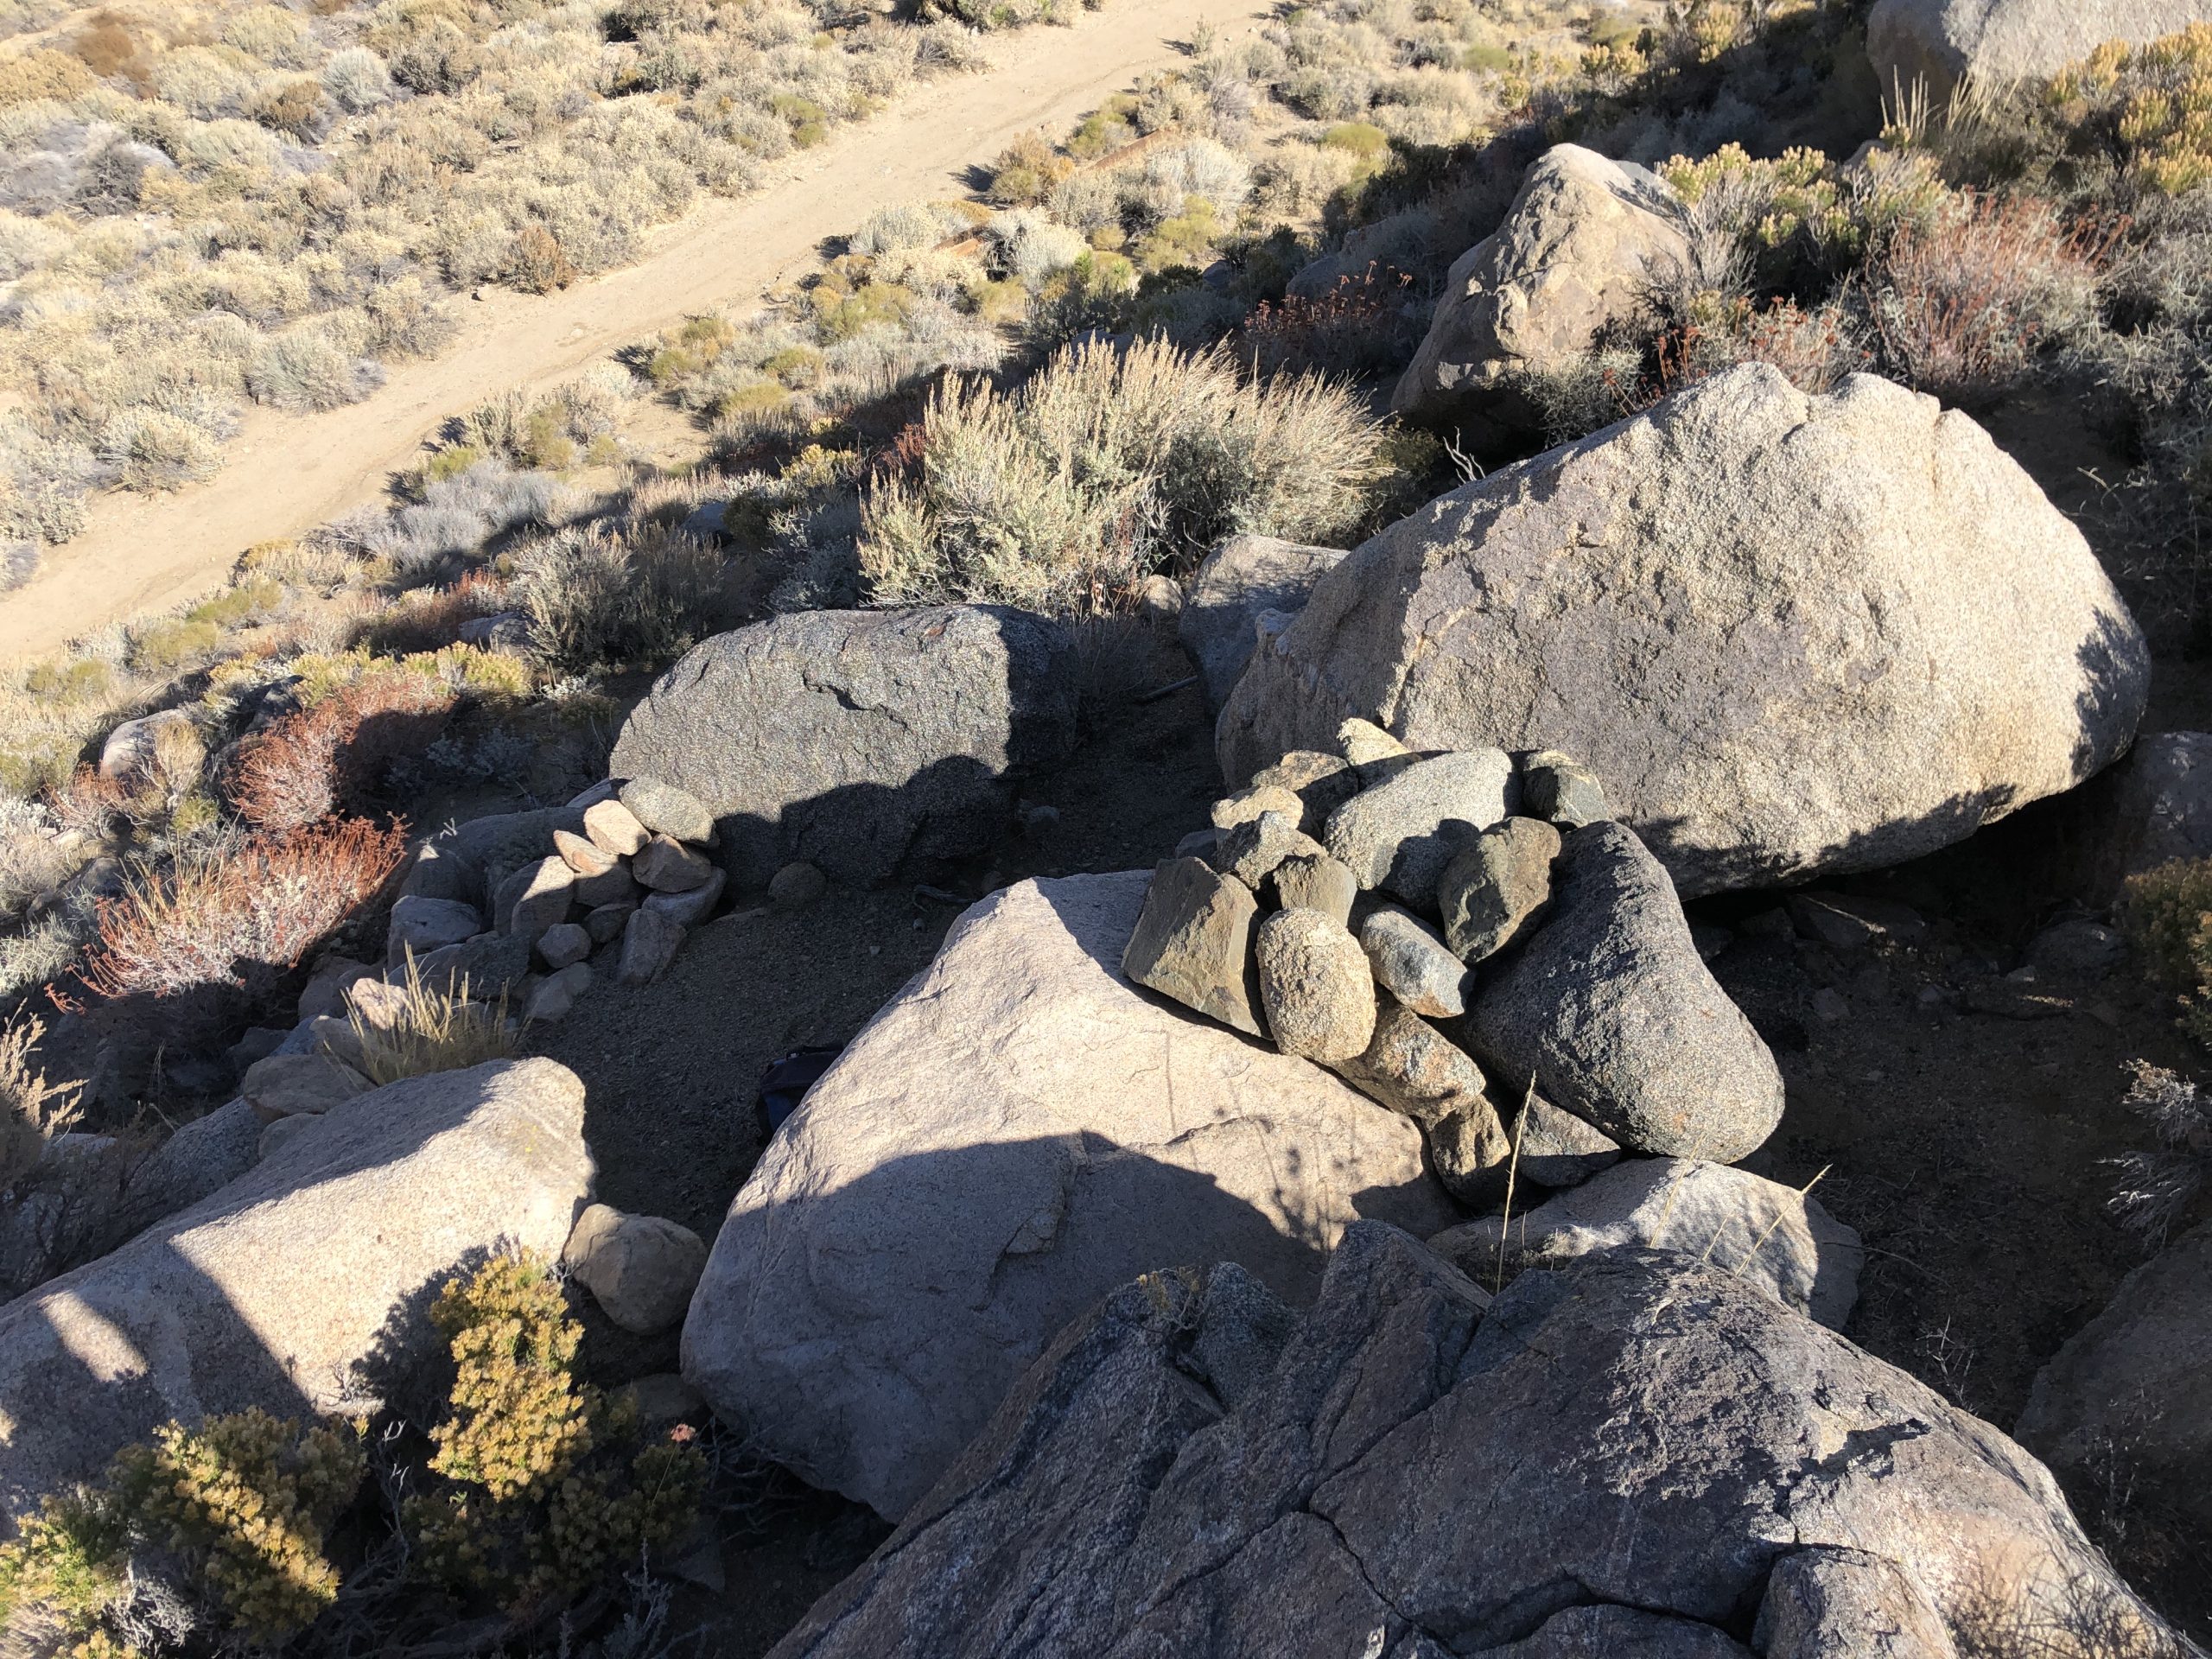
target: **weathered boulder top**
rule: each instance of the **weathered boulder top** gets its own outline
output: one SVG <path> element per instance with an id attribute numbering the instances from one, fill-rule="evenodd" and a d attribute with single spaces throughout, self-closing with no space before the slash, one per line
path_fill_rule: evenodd
<path id="1" fill-rule="evenodd" d="M 1899 862 L 1949 843 L 2029 801 L 2070 788 L 2126 751 L 2143 709 L 2150 667 L 2144 639 L 2081 534 L 1972 419 L 1887 381 L 1856 374 L 1831 393 L 1808 397 L 1767 365 L 1744 365 L 1707 378 L 1626 422 L 1461 487 L 1384 530 L 1318 580 L 1304 611 L 1246 669 L 1217 726 L 1217 756 L 1232 788 L 1290 749 L 1325 749 L 1347 716 L 1373 721 L 1414 749 L 1561 749 L 1586 764 L 1687 896 Z"/>
<path id="2" fill-rule="evenodd" d="M 775 617 L 704 641 L 665 672 L 626 719 L 610 760 L 613 776 L 672 784 L 702 802 L 715 817 L 720 860 L 741 884 L 762 885 L 786 861 L 803 858 L 843 881 L 867 886 L 887 879 L 906 857 L 960 856 L 985 848 L 1002 825 L 1012 779 L 1054 766 L 1073 749 L 1077 714 L 1071 645 L 1065 631 L 1046 618 L 1004 607 L 951 606 L 880 612 L 819 611 Z"/>
<path id="3" fill-rule="evenodd" d="M 1885 97 L 1911 93 L 1917 80 L 1940 103 L 1966 78 L 1993 90 L 2053 75 L 2111 41 L 2139 45 L 2212 19 L 2209 0 L 1879 0 L 1867 17 L 1867 52 Z"/>
<path id="4" fill-rule="evenodd" d="M 590 1192 L 595 1168 L 582 1136 L 584 1087 L 573 1072 L 550 1059 L 532 1057 L 404 1080 L 334 1105 L 242 1176 L 107 1255 L 0 1308 L 0 1513 L 15 1518 L 65 1484 L 97 1477 L 121 1446 L 147 1439 L 162 1423 L 259 1407 L 281 1418 L 373 1409 L 379 1392 L 432 1350 L 428 1301 L 446 1276 L 501 1249 L 528 1249 L 556 1258 Z"/>
<path id="5" fill-rule="evenodd" d="M 1458 1214 L 1424 1166 L 1420 1129 L 1321 1068 L 1268 1048 L 1133 988 L 1117 965 L 1145 898 L 1147 874 L 1135 872 L 1023 882 L 985 899 L 957 920 L 936 958 L 860 1033 L 769 1144 L 723 1222 L 683 1331 L 683 1371 L 720 1414 L 775 1459 L 896 1518 L 934 1482 L 1052 1337 L 1110 1289 L 1138 1274 L 1197 1261 L 1236 1260 L 1283 1297 L 1306 1300 L 1343 1227 L 1362 1216 L 1439 1229 Z"/>
<path id="6" fill-rule="evenodd" d="M 1541 424 L 1539 407 L 1509 384 L 1522 372 L 1558 368 L 1589 349 L 1599 327 L 1635 310 L 1662 268 L 1681 264 L 1688 255 L 1675 192 L 1649 168 L 1607 157 L 1582 146 L 1560 143 L 1533 163 L 1497 231 L 1462 254 L 1452 265 L 1427 334 L 1392 392 L 1392 410 L 1418 419 L 1471 418 L 1478 442 L 1491 422 L 1510 429 Z"/>
<path id="7" fill-rule="evenodd" d="M 2160 1628 L 2082 1535 L 2049 1472 L 1997 1431 L 1729 1273 L 1673 1253 L 1615 1250 L 1517 1278 L 1496 1299 L 1394 1229 L 1363 1223 L 1346 1232 L 1310 1314 L 1285 1321 L 1233 1268 L 1158 1274 L 1116 1293 L 1066 1331 L 890 1541 L 812 1609 L 772 1659 L 958 1659 L 1014 1654 L 1239 1659 L 1746 1659 L 1749 1641 L 1770 1659 L 1956 1659 L 1944 1630 L 1983 1619 L 2060 1630 L 2086 1614 L 2126 1653 L 2163 1653 Z M 1880 1643 L 1881 1628 L 1931 1639 Z"/>

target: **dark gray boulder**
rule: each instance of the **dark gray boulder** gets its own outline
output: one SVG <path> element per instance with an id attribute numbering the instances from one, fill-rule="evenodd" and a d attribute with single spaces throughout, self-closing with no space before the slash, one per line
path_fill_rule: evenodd
<path id="1" fill-rule="evenodd" d="M 1290 1331 L 1231 1270 L 1157 1272 L 1116 1293 L 1061 1333 L 896 1533 L 776 1648 L 774 1659 L 952 1659 L 1018 1654 L 1236 1659 L 1596 1656 L 1706 1659 L 1737 1655 L 1782 1574 L 1795 1659 L 1863 1659 L 1847 1620 L 1823 1634 L 1827 1604 L 1783 1569 L 1808 1551 L 1859 1552 L 1898 1567 L 1897 1594 L 1961 1619 L 1988 1594 L 2039 1617 L 2088 1602 L 2149 1637 L 2158 1628 L 2077 1529 L 2048 1472 L 1996 1430 L 1733 1276 L 1677 1255 L 1624 1251 L 1521 1276 L 1493 1303 L 1474 1283 L 1394 1228 L 1359 1223 L 1344 1234 L 1311 1313 Z"/>
<path id="2" fill-rule="evenodd" d="M 2212 1223 L 2185 1234 L 2123 1279 L 2107 1306 L 2063 1344 L 2038 1375 L 2016 1433 L 2061 1471 L 2093 1482 L 2117 1465 L 2143 1497 L 2202 1527 L 2212 1527 Z"/>
<path id="3" fill-rule="evenodd" d="M 663 676 L 626 721 L 610 760 L 613 776 L 651 779 L 687 791 L 713 813 L 720 861 L 739 884 L 760 887 L 786 861 L 804 859 L 850 885 L 884 882 L 907 860 L 957 857 L 987 849 L 1004 828 L 1015 779 L 1058 766 L 1075 745 L 1077 702 L 1066 632 L 1043 617 L 1005 607 L 959 606 L 882 612 L 823 611 L 782 615 L 702 642 Z"/>
<path id="4" fill-rule="evenodd" d="M 1668 874 L 1630 830 L 1607 821 L 1572 831 L 1554 868 L 1550 918 L 1518 950 L 1486 965 L 1465 1025 L 1479 1057 L 1509 1096 L 1534 1084 L 1546 1097 L 1635 1150 L 1732 1164 L 1763 1143 L 1781 1117 L 1784 1090 L 1771 1052 L 1705 967 Z"/>

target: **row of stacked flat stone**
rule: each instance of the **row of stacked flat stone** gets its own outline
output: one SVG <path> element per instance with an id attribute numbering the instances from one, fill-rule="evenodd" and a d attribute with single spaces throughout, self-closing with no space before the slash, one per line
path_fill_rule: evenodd
<path id="1" fill-rule="evenodd" d="M 1235 1028 L 1332 1068 L 1374 1099 L 1421 1123 L 1435 1173 L 1460 1201 L 1484 1208 L 1503 1196 L 1509 1164 L 1538 1186 L 1571 1186 L 1630 1150 L 1733 1162 L 1763 1142 L 1781 1114 L 1782 1086 L 1770 1054 L 1702 965 L 1669 877 L 1629 829 L 1610 821 L 1599 780 L 1566 755 L 1545 751 L 1516 759 L 1496 749 L 1420 754 L 1369 722 L 1344 721 L 1336 753 L 1292 752 L 1213 809 L 1214 829 L 1191 836 L 1156 871 L 1122 963 L 1129 978 Z"/>
<path id="2" fill-rule="evenodd" d="M 410 952 L 425 979 L 451 980 L 488 950 L 523 960 L 487 965 L 472 979 L 478 992 L 494 994 L 516 983 L 515 967 L 540 967 L 547 976 L 531 988 L 522 1012 L 532 1020 L 557 1019 L 591 983 L 590 955 L 620 940 L 615 975 L 624 984 L 643 985 L 658 976 L 678 950 L 686 929 L 709 916 L 722 895 L 727 876 L 698 849 L 715 844 L 715 823 L 708 808 L 687 792 L 652 779 L 609 779 L 570 804 L 582 816 L 576 829 L 551 828 L 543 853 L 508 868 L 475 869 L 456 853 L 430 845 L 410 870 L 391 913 L 387 954 L 389 968 L 401 969 Z"/>

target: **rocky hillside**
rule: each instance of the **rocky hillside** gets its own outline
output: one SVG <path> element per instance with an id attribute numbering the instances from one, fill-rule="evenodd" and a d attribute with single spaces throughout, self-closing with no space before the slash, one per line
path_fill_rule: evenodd
<path id="1" fill-rule="evenodd" d="M 1266 54 L 1193 42 L 1199 67 L 1071 134 L 1001 159 L 997 212 L 871 225 L 810 285 L 807 327 L 895 351 L 920 257 L 1006 262 L 996 378 L 928 370 L 833 396 L 796 323 L 701 319 L 607 404 L 721 400 L 721 463 L 683 480 L 639 477 L 556 525 L 467 518 L 461 489 L 533 415 L 477 413 L 393 505 L 312 544 L 257 553 L 225 612 L 142 624 L 118 682 L 92 649 L 38 668 L 40 763 L 3 820 L 12 1009 L 0 1036 L 0 1616 L 10 1653 L 86 1655 L 1156 1655 L 1677 1659 L 2184 1659 L 2209 1633 L 2210 1419 L 2212 743 L 2193 554 L 2202 302 L 2171 246 L 2210 247 L 2212 26 L 2182 5 L 1877 5 L 1495 17 L 1333 3 L 1275 19 Z M 1363 158 L 1302 218 L 1254 196 L 1238 137 Z"/>

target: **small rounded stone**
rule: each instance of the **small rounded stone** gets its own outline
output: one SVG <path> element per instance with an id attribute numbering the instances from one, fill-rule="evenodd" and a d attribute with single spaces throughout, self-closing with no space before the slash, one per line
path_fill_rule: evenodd
<path id="1" fill-rule="evenodd" d="M 1268 917 L 1258 931 L 1255 955 L 1260 989 L 1270 1033 L 1282 1052 L 1322 1061 L 1344 1060 L 1360 1054 L 1372 1039 L 1376 1015 L 1375 988 L 1366 955 L 1348 929 L 1332 918 L 1313 910 L 1291 909 Z"/>

